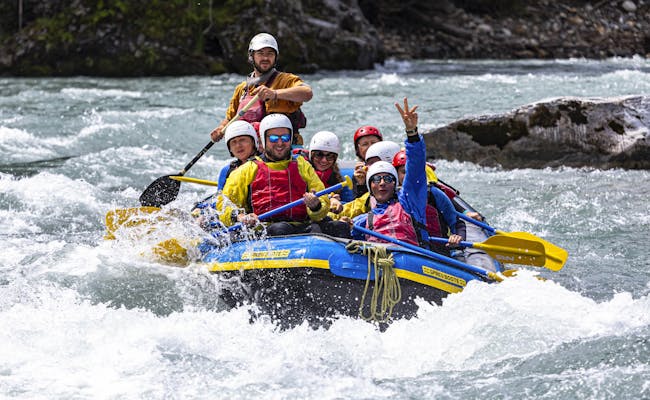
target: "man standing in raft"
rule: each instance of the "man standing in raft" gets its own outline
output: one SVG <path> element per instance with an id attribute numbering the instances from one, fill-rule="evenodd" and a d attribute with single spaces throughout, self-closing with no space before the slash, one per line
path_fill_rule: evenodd
<path id="1" fill-rule="evenodd" d="M 216 142 L 222 139 L 224 134 L 224 128 L 228 122 L 237 115 L 239 111 L 249 103 L 255 95 L 259 95 L 257 102 L 240 118 L 251 123 L 261 121 L 267 114 L 280 113 L 287 115 L 292 123 L 293 131 L 293 144 L 302 145 L 304 141 L 297 130 L 306 126 L 306 120 L 300 108 L 303 102 L 310 101 L 313 95 L 311 88 L 300 78 L 294 74 L 277 71 L 275 67 L 279 56 L 279 49 L 276 39 L 268 33 L 259 33 L 251 39 L 248 49 L 248 60 L 253 66 L 253 72 L 241 83 L 235 89 L 224 119 L 211 133 L 211 140 Z"/>

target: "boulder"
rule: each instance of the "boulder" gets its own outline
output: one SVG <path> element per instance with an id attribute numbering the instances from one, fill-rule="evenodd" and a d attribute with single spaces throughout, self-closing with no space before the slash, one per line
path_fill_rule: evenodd
<path id="1" fill-rule="evenodd" d="M 500 166 L 507 169 L 520 168 L 539 168 L 564 166 L 601 168 L 650 169 L 650 97 L 639 96 L 613 98 L 581 98 L 563 97 L 530 104 L 501 115 L 482 116 L 460 120 L 443 127 L 424 133 L 429 158 L 467 161 L 486 166 Z"/>

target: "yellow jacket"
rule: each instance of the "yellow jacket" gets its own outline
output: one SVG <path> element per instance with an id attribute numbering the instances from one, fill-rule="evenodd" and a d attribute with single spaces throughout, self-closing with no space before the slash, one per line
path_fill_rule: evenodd
<path id="1" fill-rule="evenodd" d="M 369 198 L 369 191 L 359 197 L 343 205 L 343 209 L 340 214 L 329 213 L 328 216 L 335 220 L 337 220 L 345 216 L 352 218 L 370 211 Z"/>
<path id="2" fill-rule="evenodd" d="M 248 213 L 252 213 L 252 207 L 249 201 L 249 189 L 258 171 L 258 167 L 256 163 L 252 161 L 248 161 L 233 171 L 228 178 L 222 192 L 223 196 L 219 196 L 216 207 L 221 213 L 220 220 L 227 226 L 233 225 L 236 221 L 236 215 L 243 212 Z M 301 176 L 307 185 L 307 190 L 321 191 L 325 188 L 322 182 L 315 172 L 311 164 L 302 157 L 297 157 L 298 169 Z M 307 214 L 312 221 L 320 221 L 326 216 L 330 206 L 329 198 L 325 195 L 318 198 L 322 206 L 317 211 L 313 211 L 307 207 Z M 284 160 L 276 162 L 264 162 L 269 168 L 275 170 L 283 170 L 288 168 L 290 160 Z M 233 206 L 228 203 L 224 204 L 223 197 L 230 200 L 235 205 Z M 256 157 L 256 159 L 262 161 L 261 157 Z"/>
<path id="3" fill-rule="evenodd" d="M 428 165 L 427 164 L 425 170 L 426 172 L 427 182 L 431 183 L 432 182 L 438 182 L 438 179 L 433 169 Z"/>

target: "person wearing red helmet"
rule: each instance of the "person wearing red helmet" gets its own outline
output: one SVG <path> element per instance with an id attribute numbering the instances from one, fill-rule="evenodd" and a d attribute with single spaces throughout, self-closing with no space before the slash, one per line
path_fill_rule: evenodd
<path id="1" fill-rule="evenodd" d="M 367 192 L 367 188 L 365 184 L 366 172 L 367 168 L 365 163 L 367 150 L 372 145 L 383 140 L 383 137 L 378 128 L 368 125 L 358 128 L 356 131 L 353 138 L 355 148 L 355 152 L 359 160 L 355 165 L 353 174 L 354 180 L 353 179 L 354 186 L 353 190 L 357 199 Z"/>
<path id="2" fill-rule="evenodd" d="M 306 120 L 300 108 L 303 102 L 311 100 L 313 93 L 311 88 L 299 77 L 290 73 L 276 71 L 276 66 L 279 55 L 279 48 L 276 39 L 268 33 L 259 33 L 252 38 L 248 47 L 248 61 L 253 65 L 253 71 L 246 80 L 236 87 L 227 110 L 225 118 L 211 133 L 211 141 L 216 142 L 222 139 L 224 134 L 224 128 L 231 119 L 237 115 L 241 109 L 253 99 L 255 95 L 259 95 L 258 102 L 240 117 L 246 121 L 251 122 L 260 121 L 266 114 L 279 113 L 287 115 L 292 123 L 293 131 L 293 144 L 302 145 L 302 138 L 297 130 L 306 126 Z"/>
<path id="3" fill-rule="evenodd" d="M 367 126 L 363 126 L 357 129 L 354 135 L 353 140 L 357 157 L 362 161 L 365 161 L 365 153 L 370 146 L 375 143 L 383 140 L 383 137 L 378 128 L 369 125 Z"/>

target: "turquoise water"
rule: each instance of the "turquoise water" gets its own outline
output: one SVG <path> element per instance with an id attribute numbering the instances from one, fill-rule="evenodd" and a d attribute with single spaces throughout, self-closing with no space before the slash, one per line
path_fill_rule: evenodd
<path id="1" fill-rule="evenodd" d="M 453 185 L 500 230 L 531 232 L 569 250 L 570 259 L 560 272 L 531 268 L 499 285 L 471 284 L 462 294 L 449 296 L 442 307 L 423 304 L 417 319 L 397 322 L 383 334 L 361 320 L 341 319 L 326 331 L 301 326 L 281 332 L 264 319 L 250 325 L 248 309 L 225 311 L 215 297 L 221 283 L 196 264 L 182 270 L 158 264 L 150 256 L 151 241 L 137 241 L 127 236 L 104 242 L 104 216 L 110 209 L 136 206 L 141 191 L 158 176 L 179 171 L 207 143 L 240 76 L 226 75 L 209 77 L 126 79 L 73 78 L 57 79 L 0 78 L 0 382 L 0 398 L 220 398 L 329 399 L 352 398 L 445 399 L 488 398 L 579 399 L 650 398 L 650 264 L 646 242 L 650 233 L 650 172 L 569 168 L 507 171 L 464 163 L 436 160 L 440 178 Z M 405 96 L 419 107 L 421 128 L 437 127 L 463 117 L 504 112 L 532 102 L 559 96 L 606 97 L 650 94 L 650 62 L 642 59 L 616 59 L 604 61 L 450 61 L 390 62 L 369 72 L 323 72 L 303 77 L 314 87 L 314 99 L 303 107 L 309 121 L 303 133 L 307 140 L 319 129 L 335 131 L 344 142 L 344 158 L 353 159 L 351 136 L 359 125 L 376 124 L 389 139 L 402 136 L 401 122 L 392 104 Z M 217 144 L 186 175 L 213 180 L 229 158 L 223 144 Z M 211 189 L 183 183 L 179 197 L 170 207 L 186 209 Z M 188 235 L 195 229 L 180 222 L 158 227 L 159 234 Z"/>

